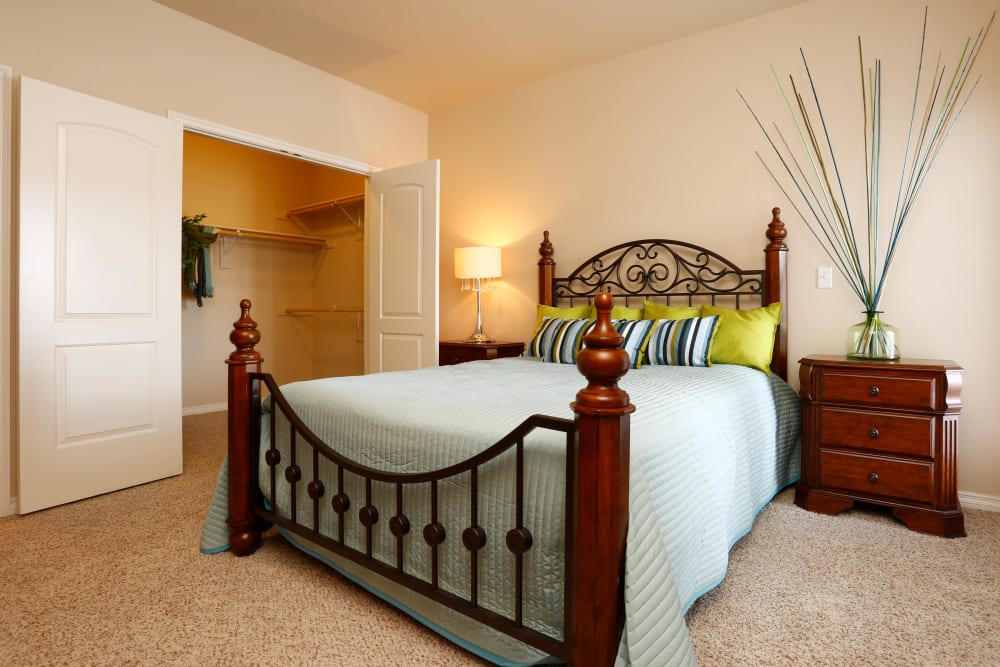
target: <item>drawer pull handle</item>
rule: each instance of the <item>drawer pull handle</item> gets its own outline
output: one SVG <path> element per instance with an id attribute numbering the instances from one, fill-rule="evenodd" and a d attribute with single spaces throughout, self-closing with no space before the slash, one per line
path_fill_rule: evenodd
<path id="1" fill-rule="evenodd" d="M 870 438 L 874 439 L 878 437 L 879 435 L 879 430 L 876 428 L 871 428 L 868 433 Z"/>
<path id="2" fill-rule="evenodd" d="M 877 483 L 878 479 L 878 474 L 873 472 L 868 475 L 868 478 L 869 482 L 874 483 L 872 484 Z"/>
<path id="3" fill-rule="evenodd" d="M 869 394 L 872 396 L 877 396 L 879 393 L 879 387 L 874 385 L 869 387 Z"/>

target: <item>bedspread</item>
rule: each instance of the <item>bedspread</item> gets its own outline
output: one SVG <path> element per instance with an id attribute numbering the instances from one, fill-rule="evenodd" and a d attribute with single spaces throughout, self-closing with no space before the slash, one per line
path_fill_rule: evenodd
<path id="1" fill-rule="evenodd" d="M 626 559 L 626 626 L 618 662 L 639 665 L 694 664 L 694 658 L 683 615 L 695 600 L 720 582 L 727 568 L 729 548 L 750 528 L 757 513 L 778 490 L 798 479 L 799 401 L 785 382 L 741 366 L 716 365 L 711 368 L 649 367 L 630 371 L 619 383 L 637 407 L 631 421 L 630 518 Z M 348 378 L 335 378 L 285 385 L 281 390 L 306 424 L 330 445 L 352 460 L 374 468 L 396 472 L 416 472 L 438 468 L 463 460 L 499 439 L 532 413 L 571 418 L 570 402 L 585 382 L 575 367 L 516 358 Z M 526 524 L 536 537 L 535 560 L 526 570 L 526 625 L 558 635 L 563 584 L 561 566 L 565 437 L 555 432 L 536 432 L 526 439 Z M 300 538 L 286 534 L 298 547 L 323 559 L 448 637 L 500 664 L 525 664 L 545 660 L 536 650 L 489 630 Z M 481 604 L 508 615 L 513 604 L 507 578 L 513 565 L 501 539 L 492 539 L 481 552 Z M 468 596 L 467 555 L 458 539 L 445 540 L 442 561 L 460 563 L 463 569 L 442 571 L 441 588 Z M 225 470 L 202 537 L 204 552 L 225 548 Z M 512 487 L 510 466 L 492 465 L 481 473 L 480 493 L 489 497 Z M 480 501 L 482 526 L 509 526 L 510 503 Z M 409 549 L 407 570 L 426 577 L 429 572 L 427 549 Z M 375 534 L 374 553 L 391 562 L 395 544 L 385 528 Z M 445 503 L 453 495 L 458 509 L 468 496 L 467 484 L 459 478 L 440 490 Z M 376 506 L 393 507 L 388 488 L 375 489 Z M 303 490 L 298 503 L 299 521 L 312 521 Z M 421 527 L 430 518 L 421 510 L 408 511 L 412 525 Z M 288 510 L 288 488 L 279 486 L 275 506 Z M 335 531 L 334 514 L 330 510 L 319 517 L 325 531 Z M 448 534 L 458 536 L 469 512 L 463 509 Z M 359 529 L 347 530 L 346 541 L 357 549 L 362 544 Z M 348 478 L 345 482 L 350 497 L 363 499 L 363 490 Z M 311 462 L 300 461 L 305 479 L 311 478 Z M 288 456 L 279 418 L 278 441 Z M 261 484 L 266 489 L 266 468 L 262 465 Z"/>

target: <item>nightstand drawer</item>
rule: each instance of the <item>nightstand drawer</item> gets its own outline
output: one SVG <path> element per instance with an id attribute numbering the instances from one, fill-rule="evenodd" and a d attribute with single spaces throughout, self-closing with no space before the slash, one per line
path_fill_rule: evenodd
<path id="1" fill-rule="evenodd" d="M 484 348 L 476 348 L 464 347 L 448 346 L 442 349 L 442 354 L 440 361 L 440 365 L 447 365 L 487 359 L 488 355 L 491 351 L 495 354 L 495 350 L 491 350 Z"/>
<path id="2" fill-rule="evenodd" d="M 869 495 L 903 498 L 920 503 L 931 503 L 933 496 L 933 464 L 928 462 L 908 461 L 821 450 L 819 460 L 819 481 L 822 488 L 837 489 Z"/>
<path id="3" fill-rule="evenodd" d="M 929 458 L 934 458 L 933 446 L 936 417 L 929 415 L 918 415 L 896 414 L 862 410 L 843 409 L 824 406 L 819 409 L 819 447 L 841 447 L 862 450 L 877 451 Z"/>
<path id="4" fill-rule="evenodd" d="M 439 365 L 450 365 L 480 360 L 487 360 L 520 356 L 526 346 L 521 342 L 505 342 L 473 343 L 462 341 L 439 341 Z"/>
<path id="5" fill-rule="evenodd" d="M 869 373 L 853 373 L 828 371 L 822 375 L 818 395 L 819 401 L 863 404 L 875 406 L 906 408 L 924 410 L 935 408 L 935 380 L 931 377 L 904 377 L 886 376 Z"/>

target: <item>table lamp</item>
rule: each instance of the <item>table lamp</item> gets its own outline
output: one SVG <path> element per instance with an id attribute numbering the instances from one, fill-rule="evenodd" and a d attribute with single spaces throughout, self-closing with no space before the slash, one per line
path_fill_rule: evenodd
<path id="1" fill-rule="evenodd" d="M 464 341 L 476 343 L 488 343 L 494 341 L 484 334 L 482 325 L 481 292 L 490 289 L 490 279 L 501 277 L 501 249 L 497 247 L 465 247 L 455 249 L 454 256 L 456 278 L 462 279 L 462 290 L 476 292 L 477 314 L 476 330 Z"/>

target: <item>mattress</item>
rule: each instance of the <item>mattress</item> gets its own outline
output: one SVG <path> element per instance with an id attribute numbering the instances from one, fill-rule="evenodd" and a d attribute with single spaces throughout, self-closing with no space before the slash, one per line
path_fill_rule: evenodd
<path id="1" fill-rule="evenodd" d="M 741 366 L 717 365 L 710 368 L 647 367 L 630 371 L 620 383 L 637 407 L 631 421 L 630 517 L 626 563 L 626 625 L 619 656 L 620 664 L 685 665 L 695 662 L 683 615 L 696 599 L 722 581 L 731 547 L 751 526 L 755 516 L 777 491 L 798 479 L 799 400 L 784 381 Z M 281 390 L 303 421 L 328 444 L 362 465 L 393 472 L 418 472 L 440 468 L 468 458 L 499 439 L 533 413 L 573 418 L 569 403 L 585 382 L 575 367 L 518 357 L 350 378 L 332 378 L 285 385 Z M 561 632 L 563 513 L 565 474 L 563 434 L 537 431 L 526 440 L 525 523 L 536 537 L 532 564 L 527 567 L 525 625 L 558 636 Z M 482 626 L 300 538 L 285 535 L 300 548 L 324 560 L 442 634 L 498 664 L 536 664 L 549 660 L 535 649 Z M 488 539 L 480 557 L 480 604 L 507 616 L 512 612 L 511 588 L 505 583 L 513 565 L 501 539 Z M 512 484 L 510 466 L 501 462 L 480 473 L 481 521 L 489 535 L 510 526 L 510 504 L 502 499 Z M 467 555 L 458 539 L 445 540 L 442 562 L 457 564 L 442 570 L 441 588 L 468 597 Z M 205 552 L 225 548 L 225 494 L 218 491 L 202 539 Z M 466 480 L 458 479 L 442 487 L 440 496 L 458 515 L 448 534 L 457 536 L 468 520 Z M 395 545 L 383 521 L 375 532 L 373 553 L 381 559 L 392 561 Z M 428 549 L 409 549 L 407 572 L 429 577 Z M 290 494 L 280 478 L 276 495 L 268 500 L 280 511 L 289 511 Z M 301 488 L 295 506 L 299 522 L 312 522 L 311 506 Z M 334 512 L 320 512 L 319 523 L 327 535 L 337 532 Z M 275 429 L 285 462 L 291 454 L 280 416 Z M 392 507 L 391 489 L 374 488 L 374 505 Z M 345 542 L 364 548 L 359 526 L 347 527 Z M 345 489 L 352 498 L 363 498 L 364 490 L 348 476 Z M 429 520 L 425 510 L 414 509 L 410 522 L 419 527 Z M 311 476 L 311 460 L 299 460 L 305 479 Z M 262 466 L 261 488 L 269 488 L 266 469 Z M 271 438 L 268 421 L 261 439 Z"/>

